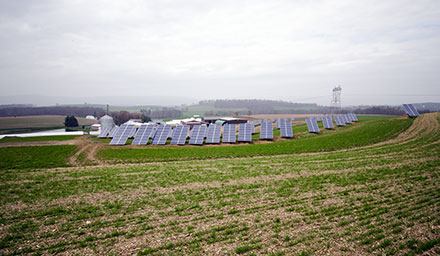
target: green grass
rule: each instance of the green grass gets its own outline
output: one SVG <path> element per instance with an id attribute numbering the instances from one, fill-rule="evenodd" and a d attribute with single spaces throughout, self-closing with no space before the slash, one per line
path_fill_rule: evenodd
<path id="1" fill-rule="evenodd" d="M 76 152 L 76 146 L 70 145 L 61 145 L 57 146 L 42 146 L 6 147 L 0 148 L 0 169 L 12 169 L 35 168 L 50 168 L 68 166 L 66 159 L 71 156 Z"/>
<path id="2" fill-rule="evenodd" d="M 338 130 L 330 131 L 324 131 L 320 135 L 310 134 L 303 135 L 303 138 L 264 144 L 251 144 L 231 146 L 211 147 L 168 147 L 148 146 L 144 148 L 112 148 L 103 150 L 98 154 L 102 159 L 111 160 L 120 160 L 132 162 L 165 161 L 216 158 L 241 157 L 272 155 L 313 152 L 329 151 L 346 148 L 362 146 L 378 142 L 392 138 L 409 127 L 413 121 L 412 119 L 384 120 L 380 119 L 370 121 L 354 127 L 345 127 Z"/>
<path id="3" fill-rule="evenodd" d="M 61 135 L 59 136 L 49 136 L 29 137 L 22 137 L 6 138 L 0 139 L 0 143 L 4 143 L 21 142 L 25 142 L 44 141 L 62 141 L 71 140 L 79 136 L 80 135 Z"/>

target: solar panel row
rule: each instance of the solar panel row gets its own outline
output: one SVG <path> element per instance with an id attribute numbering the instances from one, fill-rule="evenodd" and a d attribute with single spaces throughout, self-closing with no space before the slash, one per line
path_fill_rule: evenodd
<path id="1" fill-rule="evenodd" d="M 337 116 L 334 116 L 335 121 L 337 126 L 345 126 L 345 119 L 341 118 L 343 117 L 339 115 L 335 115 Z"/>
<path id="2" fill-rule="evenodd" d="M 241 123 L 240 122 L 239 127 L 238 141 L 243 142 L 251 142 L 252 140 L 252 125 L 249 123 Z"/>
<path id="3" fill-rule="evenodd" d="M 106 138 L 110 131 L 111 131 L 112 127 L 105 127 L 105 128 L 101 130 L 100 135 L 99 133 L 98 138 Z"/>
<path id="4" fill-rule="evenodd" d="M 334 128 L 333 121 L 331 116 L 326 116 L 322 117 L 323 124 L 325 129 L 332 129 Z"/>
<path id="5" fill-rule="evenodd" d="M 229 143 L 235 143 L 236 141 L 236 124 L 225 124 L 223 130 L 222 142 Z"/>
<path id="6" fill-rule="evenodd" d="M 110 143 L 110 145 L 125 145 L 127 139 L 133 136 L 135 129 L 134 125 L 122 125 L 118 130 Z"/>
<path id="7" fill-rule="evenodd" d="M 206 143 L 215 144 L 216 144 L 220 143 L 221 131 L 221 125 L 217 124 L 212 124 L 208 127 Z"/>
<path id="8" fill-rule="evenodd" d="M 206 125 L 198 125 L 194 126 L 192 130 L 191 129 L 189 144 L 196 145 L 202 145 L 203 143 L 203 141 L 206 136 L 207 129 Z"/>
<path id="9" fill-rule="evenodd" d="M 358 122 L 358 120 L 355 114 L 353 113 L 348 114 L 351 116 L 352 121 L 357 122 Z"/>
<path id="10" fill-rule="evenodd" d="M 412 104 L 404 104 L 402 105 L 406 113 L 409 117 L 416 117 L 420 115 L 419 113 Z"/>
<path id="11" fill-rule="evenodd" d="M 308 127 L 308 131 L 311 133 L 318 133 L 319 131 L 318 125 L 316 119 L 312 117 L 310 117 L 306 119 L 307 125 Z"/>
<path id="12" fill-rule="evenodd" d="M 153 137 L 155 131 L 153 125 L 146 125 L 144 124 L 140 126 L 134 137 L 134 139 L 132 143 L 134 145 L 147 145 L 149 141 L 149 139 Z"/>
<path id="13" fill-rule="evenodd" d="M 272 123 L 267 122 L 263 122 L 261 125 L 260 132 L 260 139 L 273 139 L 273 127 Z"/>
<path id="14" fill-rule="evenodd" d="M 348 114 L 345 114 L 341 116 L 344 118 L 346 124 L 351 124 L 352 123 L 352 119 L 351 118 Z"/>
<path id="15" fill-rule="evenodd" d="M 165 145 L 167 140 L 170 133 L 171 127 L 171 126 L 166 124 L 164 125 L 159 125 L 154 136 L 151 144 L 158 145 Z"/>
<path id="16" fill-rule="evenodd" d="M 115 134 L 116 134 L 119 129 L 119 126 L 114 126 L 109 133 L 107 137 L 112 138 L 113 138 Z"/>
<path id="17" fill-rule="evenodd" d="M 294 137 L 293 136 L 293 134 L 291 122 L 286 119 L 284 119 L 284 120 L 280 122 L 280 133 L 281 137 L 288 138 Z"/>
<path id="18" fill-rule="evenodd" d="M 281 118 L 278 118 L 276 121 L 276 129 L 280 129 L 280 124 L 281 126 L 280 122 L 281 124 Z"/>
<path id="19" fill-rule="evenodd" d="M 172 137 L 171 144 L 176 145 L 185 145 L 189 130 L 190 127 L 185 125 L 178 125 L 173 131 Z"/>

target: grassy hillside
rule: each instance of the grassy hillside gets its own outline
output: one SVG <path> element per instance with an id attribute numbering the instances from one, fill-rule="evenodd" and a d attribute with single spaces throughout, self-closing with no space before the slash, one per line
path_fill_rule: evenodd
<path id="1" fill-rule="evenodd" d="M 2 231 L 0 235 L 0 255 L 30 254 L 161 255 L 213 255 L 217 254 L 270 255 L 440 255 L 440 115 L 436 113 L 424 115 L 414 120 L 375 120 L 364 123 L 355 128 L 338 130 L 334 133 L 308 137 L 283 143 L 271 143 L 292 152 L 280 155 L 242 155 L 240 159 L 231 157 L 219 149 L 230 147 L 199 147 L 200 151 L 215 148 L 227 156 L 223 158 L 189 155 L 186 161 L 168 161 L 147 163 L 49 169 L 17 169 L 0 172 L 0 220 Z M 319 152 L 318 147 L 333 151 Z M 149 155 L 140 155 L 149 161 Z"/>

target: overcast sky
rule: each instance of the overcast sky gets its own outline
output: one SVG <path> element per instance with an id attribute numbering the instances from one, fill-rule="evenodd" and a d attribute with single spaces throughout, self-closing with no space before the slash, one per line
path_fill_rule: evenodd
<path id="1" fill-rule="evenodd" d="M 72 97 L 117 96 L 169 96 L 196 99 L 238 98 L 278 99 L 329 105 L 333 86 L 342 85 L 342 105 L 365 104 L 398 104 L 406 102 L 440 101 L 440 1 L 381 0 L 377 1 L 303 1 L 299 0 L 273 1 L 208 1 L 204 0 L 148 1 L 140 0 L 102 1 L 58 0 L 20 1 L 0 0 L 0 82 L 2 98 L 17 95 L 68 96 Z"/>

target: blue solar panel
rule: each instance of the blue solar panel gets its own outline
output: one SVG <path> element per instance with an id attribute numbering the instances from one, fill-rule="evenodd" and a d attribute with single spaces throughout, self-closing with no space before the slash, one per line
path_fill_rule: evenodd
<path id="1" fill-rule="evenodd" d="M 136 133 L 136 134 L 132 143 L 132 145 L 147 145 L 149 141 L 149 139 L 153 137 L 155 131 L 153 125 L 144 124 L 140 126 L 140 127 Z"/>
<path id="2" fill-rule="evenodd" d="M 412 104 L 407 104 L 410 109 L 411 109 L 415 116 L 419 116 L 420 115 L 418 111 L 416 109 Z"/>
<path id="3" fill-rule="evenodd" d="M 333 121 L 331 116 L 326 116 L 322 117 L 323 124 L 325 129 L 332 129 L 334 128 Z"/>
<path id="4" fill-rule="evenodd" d="M 260 133 L 260 139 L 273 139 L 273 127 L 272 123 L 268 122 L 264 122 L 261 124 Z"/>
<path id="5" fill-rule="evenodd" d="M 348 114 L 344 114 L 343 117 L 345 121 L 346 124 L 351 124 L 352 122 L 351 118 Z"/>
<path id="6" fill-rule="evenodd" d="M 276 121 L 276 129 L 280 129 L 281 118 L 278 118 Z"/>
<path id="7" fill-rule="evenodd" d="M 106 138 L 110 131 L 111 131 L 112 127 L 106 127 L 103 129 L 101 129 L 100 134 L 99 133 L 98 138 Z"/>
<path id="8" fill-rule="evenodd" d="M 221 125 L 217 124 L 212 124 L 208 127 L 206 143 L 209 143 L 216 144 L 220 143 L 221 131 Z"/>
<path id="9" fill-rule="evenodd" d="M 357 122 L 358 122 L 358 120 L 355 114 L 354 113 L 350 113 L 350 114 L 352 121 Z"/>
<path id="10" fill-rule="evenodd" d="M 204 138 L 206 137 L 207 129 L 206 125 L 195 125 L 191 131 L 190 136 L 189 144 L 196 145 L 202 145 L 203 143 Z"/>
<path id="11" fill-rule="evenodd" d="M 236 124 L 225 124 L 223 130 L 222 142 L 227 143 L 235 143 L 236 141 Z"/>
<path id="12" fill-rule="evenodd" d="M 336 115 L 338 116 L 334 116 L 335 121 L 337 126 L 345 126 L 345 119 L 343 119 L 341 115 Z"/>
<path id="13" fill-rule="evenodd" d="M 122 125 L 114 136 L 111 142 L 110 141 L 110 145 L 125 145 L 126 142 L 135 129 L 134 125 Z"/>
<path id="14" fill-rule="evenodd" d="M 185 145 L 189 130 L 190 127 L 186 125 L 185 126 L 181 125 L 177 125 L 175 129 L 172 130 L 175 132 L 173 132 L 171 144 L 176 145 Z"/>
<path id="15" fill-rule="evenodd" d="M 281 137 L 288 138 L 294 137 L 293 136 L 292 126 L 290 121 L 289 121 L 284 120 L 280 122 L 280 133 Z"/>
<path id="16" fill-rule="evenodd" d="M 405 111 L 409 117 L 416 117 L 420 115 L 419 113 L 412 104 L 404 104 L 402 105 Z"/>
<path id="17" fill-rule="evenodd" d="M 170 131 L 172 127 L 170 125 L 164 124 L 166 125 L 159 125 L 156 131 L 151 144 L 158 145 L 165 145 L 169 135 Z"/>
<path id="18" fill-rule="evenodd" d="M 252 140 L 252 125 L 248 123 L 240 123 L 239 126 L 239 130 L 238 141 L 243 142 L 251 142 Z"/>
<path id="19" fill-rule="evenodd" d="M 111 138 L 115 137 L 114 136 L 117 132 L 119 128 L 119 126 L 114 126 L 109 133 L 107 137 Z"/>
<path id="20" fill-rule="evenodd" d="M 318 125 L 316 119 L 312 117 L 310 117 L 306 119 L 307 125 L 308 127 L 308 131 L 311 133 L 318 133 L 319 131 Z"/>

